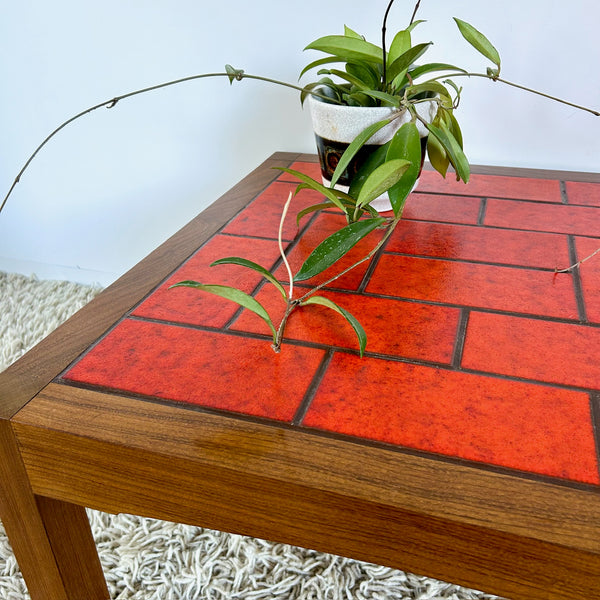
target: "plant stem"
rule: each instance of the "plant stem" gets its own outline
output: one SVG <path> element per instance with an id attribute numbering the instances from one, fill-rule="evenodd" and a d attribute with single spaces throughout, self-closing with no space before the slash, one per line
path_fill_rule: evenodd
<path id="1" fill-rule="evenodd" d="M 387 68 L 386 35 L 387 27 L 386 27 L 388 15 L 393 4 L 395 0 L 390 0 L 390 1 L 385 12 L 382 27 L 382 57 L 383 65 L 382 78 L 383 90 L 386 91 L 387 89 Z"/>
<path id="2" fill-rule="evenodd" d="M 397 225 L 401 219 L 401 215 L 393 219 L 388 226 L 386 231 L 383 237 L 367 255 L 352 265 L 348 267 L 341 272 L 313 288 L 297 300 L 300 305 L 304 300 L 331 283 L 363 263 L 371 259 L 385 244 L 393 232 Z"/>
<path id="3" fill-rule="evenodd" d="M 26 162 L 19 172 L 3 200 L 0 206 L 0 214 L 5 205 L 23 174 L 36 156 L 49 141 L 63 129 L 76 120 L 102 107 L 112 108 L 120 101 L 134 96 L 190 81 L 204 78 L 223 77 L 227 77 L 231 79 L 232 75 L 226 72 L 199 74 L 166 82 L 130 92 L 110 99 L 95 105 L 84 110 L 65 121 L 49 134 L 35 150 Z M 342 103 L 312 90 L 307 90 L 303 87 L 277 80 L 259 76 L 247 74 L 239 71 L 235 79 L 240 80 L 244 78 L 258 80 L 279 85 L 300 91 L 305 91 L 312 95 L 326 100 L 330 102 L 341 104 Z"/>
<path id="4" fill-rule="evenodd" d="M 284 221 L 290 204 L 293 197 L 293 193 L 291 191 L 285 204 L 283 209 L 279 227 L 278 236 L 278 245 L 281 256 L 286 268 L 290 282 L 288 296 L 289 300 L 292 300 L 293 296 L 293 275 L 290 266 L 283 248 L 282 238 Z"/>
<path id="5" fill-rule="evenodd" d="M 421 2 L 421 0 L 418 0 L 416 4 L 410 21 L 409 26 L 412 25 L 414 21 Z"/>
<path id="6" fill-rule="evenodd" d="M 488 79 L 499 82 L 546 98 L 590 113 L 596 116 L 600 116 L 600 111 L 582 106 L 562 99 L 539 91 L 498 77 L 482 73 L 457 73 L 455 74 L 438 76 L 430 79 L 429 81 L 435 81 L 441 79 L 452 79 L 456 77 L 476 77 Z"/>
<path id="7" fill-rule="evenodd" d="M 566 268 L 560 269 L 555 269 L 555 273 L 566 273 L 571 271 L 578 267 L 580 267 L 583 263 L 592 258 L 597 254 L 600 253 L 600 248 L 598 248 L 592 253 L 586 257 L 574 264 Z"/>
<path id="8" fill-rule="evenodd" d="M 275 341 L 272 346 L 274 352 L 279 352 L 283 338 L 288 319 L 292 312 L 301 305 L 303 301 L 324 287 L 341 277 L 361 264 L 369 260 L 382 248 L 393 232 L 401 218 L 399 215 L 391 221 L 383 237 L 367 255 L 358 261 L 334 276 L 310 290 L 300 298 L 294 300 L 290 297 L 287 302 L 286 309 L 278 328 Z"/>
<path id="9" fill-rule="evenodd" d="M 279 326 L 277 332 L 275 341 L 272 346 L 273 349 L 277 354 L 280 350 L 286 325 L 289 317 L 293 311 L 297 308 L 299 304 L 299 300 L 292 300 L 290 297 L 287 302 L 286 309 Z"/>

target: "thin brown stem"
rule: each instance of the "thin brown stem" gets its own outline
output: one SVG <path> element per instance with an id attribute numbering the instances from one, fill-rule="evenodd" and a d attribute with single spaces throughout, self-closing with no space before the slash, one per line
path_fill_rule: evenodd
<path id="1" fill-rule="evenodd" d="M 412 25 L 414 21 L 421 2 L 421 0 L 418 0 L 416 4 L 410 21 L 409 26 Z"/>
<path id="2" fill-rule="evenodd" d="M 299 305 L 299 301 L 289 298 L 287 301 L 286 310 L 283 316 L 277 331 L 275 340 L 272 346 L 273 350 L 277 353 L 279 353 L 283 339 L 284 334 L 288 319 L 291 314 Z"/>
<path id="3" fill-rule="evenodd" d="M 383 90 L 385 91 L 387 88 L 387 56 L 386 43 L 387 21 L 388 16 L 391 8 L 395 0 L 390 0 L 384 15 L 382 27 L 382 57 L 383 63 L 382 78 Z"/>
<path id="4" fill-rule="evenodd" d="M 434 81 L 442 79 L 452 79 L 456 77 L 475 77 L 484 78 L 503 83 L 503 84 L 523 90 L 572 107 L 588 112 L 596 116 L 600 116 L 600 111 L 582 106 L 528 87 L 512 82 L 502 78 L 482 73 L 472 73 L 454 73 L 450 75 L 443 75 L 432 78 L 428 81 Z"/>
<path id="5" fill-rule="evenodd" d="M 363 263 L 371 259 L 384 245 L 392 234 L 398 223 L 401 220 L 400 217 L 396 217 L 390 223 L 383 237 L 376 245 L 366 256 L 329 279 L 313 288 L 296 301 L 300 304 L 306 299 L 315 293 L 352 270 Z"/>
<path id="6" fill-rule="evenodd" d="M 3 200 L 0 206 L 0 214 L 17 184 L 26 170 L 37 155 L 49 141 L 63 129 L 73 122 L 86 115 L 102 107 L 112 108 L 120 101 L 137 95 L 153 91 L 185 82 L 204 78 L 221 77 L 227 77 L 231 79 L 231 73 L 223 72 L 194 75 L 174 80 L 137 90 L 109 99 L 84 110 L 65 121 L 50 133 L 34 151 L 19 172 Z M 316 91 L 308 90 L 303 87 L 277 80 L 259 76 L 243 73 L 243 71 L 238 71 L 235 80 L 250 79 L 262 81 L 305 92 L 328 101 L 341 104 L 340 102 L 325 96 Z"/>
<path id="7" fill-rule="evenodd" d="M 566 268 L 560 269 L 555 269 L 555 273 L 566 273 L 571 271 L 578 267 L 582 264 L 588 260 L 592 258 L 599 253 L 600 253 L 600 248 L 598 248 L 592 253 L 586 257 L 574 264 Z"/>

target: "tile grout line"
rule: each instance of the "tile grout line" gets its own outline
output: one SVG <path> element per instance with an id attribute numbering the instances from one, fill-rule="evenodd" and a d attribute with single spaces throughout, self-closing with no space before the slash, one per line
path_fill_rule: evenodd
<path id="1" fill-rule="evenodd" d="M 569 205 L 569 201 L 566 186 L 566 182 L 561 180 L 559 182 L 560 191 L 562 200 L 562 204 Z"/>
<path id="2" fill-rule="evenodd" d="M 301 426 L 304 419 L 308 411 L 317 391 L 330 364 L 336 350 L 330 349 L 326 353 L 317 370 L 291 422 L 291 426 Z"/>
<path id="3" fill-rule="evenodd" d="M 468 323 L 471 311 L 471 308 L 462 308 L 460 314 L 452 356 L 450 366 L 456 369 L 460 369 L 464 348 Z"/>
<path id="4" fill-rule="evenodd" d="M 481 200 L 480 207 L 478 215 L 477 224 L 477 226 L 484 226 L 485 216 L 487 208 L 487 198 L 482 196 Z"/>
<path id="5" fill-rule="evenodd" d="M 587 316 L 579 266 L 572 269 L 572 273 L 574 292 L 579 316 L 581 323 L 589 323 Z M 573 235 L 567 235 L 570 264 L 575 265 L 578 261 L 575 239 Z"/>

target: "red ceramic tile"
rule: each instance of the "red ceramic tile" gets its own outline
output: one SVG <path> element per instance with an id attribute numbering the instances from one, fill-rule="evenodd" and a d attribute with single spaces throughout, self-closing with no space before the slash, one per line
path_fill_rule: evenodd
<path id="1" fill-rule="evenodd" d="M 261 275 L 254 271 L 243 267 L 228 265 L 208 266 L 216 259 L 232 256 L 238 256 L 255 261 L 269 270 L 280 257 L 277 241 L 218 235 L 212 239 L 137 308 L 132 313 L 137 316 L 211 327 L 222 327 L 235 313 L 240 307 L 236 304 L 193 288 L 180 288 L 168 289 L 171 284 L 186 280 L 198 281 L 201 283 L 227 285 L 237 287 L 248 293 L 252 292 L 262 279 Z"/>
<path id="2" fill-rule="evenodd" d="M 595 254 L 594 253 L 600 249 L 600 238 L 576 238 L 576 243 L 577 259 L 585 261 L 580 266 L 580 274 L 582 286 L 584 302 L 587 317 L 591 322 L 600 323 L 600 251 Z"/>
<path id="3" fill-rule="evenodd" d="M 521 202 L 505 200 L 488 200 L 484 221 L 485 225 L 518 229 L 596 236 L 600 236 L 600 209 L 592 207 L 580 206 L 540 204 L 528 202 Z"/>
<path id="4" fill-rule="evenodd" d="M 488 464 L 587 483 L 599 484 L 599 476 L 588 395 L 580 392 L 401 363 L 336 354 L 303 421 L 306 426 Z"/>
<path id="5" fill-rule="evenodd" d="M 501 315 L 474 312 L 470 314 L 463 354 L 462 366 L 466 368 L 547 382 L 600 390 L 600 328 L 575 324 L 569 324 Z"/>
<path id="6" fill-rule="evenodd" d="M 600 183 L 582 182 L 565 182 L 568 201 L 569 204 L 600 207 Z"/>
<path id="7" fill-rule="evenodd" d="M 248 339 L 222 334 L 135 320 L 125 320 L 75 365 L 64 377 L 69 380 L 165 399 L 277 420 L 291 421 L 323 357 L 323 353 L 318 350 L 285 345 L 277 355 L 265 341 Z"/>
<path id="8" fill-rule="evenodd" d="M 450 364 L 455 342 L 460 312 L 453 308 L 343 293 L 324 292 L 319 294 L 332 300 L 354 315 L 365 329 L 368 339 L 366 351 L 376 353 Z M 338 347 L 358 349 L 357 336 L 344 318 L 330 309 L 315 305 L 298 308 L 291 316 L 286 326 L 285 335 L 287 339 L 301 340 Z M 273 286 L 267 285 L 256 296 L 278 325 L 283 315 L 285 304 L 282 297 Z M 262 319 L 247 310 L 233 324 L 232 329 L 269 334 L 268 328 Z M 304 290 L 298 290 L 294 297 L 299 297 Z"/>
<path id="9" fill-rule="evenodd" d="M 386 251 L 435 257 L 461 259 L 494 263 L 509 264 L 553 269 L 568 262 L 569 258 L 567 237 L 559 235 L 490 228 L 410 221 L 402 220 L 386 246 Z"/>
<path id="10" fill-rule="evenodd" d="M 288 258 L 293 275 L 297 273 L 308 256 L 323 240 L 346 225 L 346 220 L 341 214 L 329 213 L 320 213 L 290 252 Z M 322 283 L 351 266 L 366 256 L 374 248 L 381 237 L 381 231 L 375 230 L 357 244 L 343 257 L 334 265 L 320 274 L 310 279 L 305 282 L 313 286 Z M 336 288 L 356 290 L 361 283 L 368 266 L 367 261 L 333 282 L 331 286 Z M 277 274 L 278 278 L 285 281 L 289 279 L 286 269 L 282 265 Z"/>
<path id="11" fill-rule="evenodd" d="M 399 297 L 486 308 L 571 319 L 578 319 L 578 314 L 571 274 L 555 275 L 553 272 L 443 260 L 409 257 L 398 255 L 382 255 L 366 289 L 367 292 Z"/>
<path id="12" fill-rule="evenodd" d="M 322 177 L 319 163 L 315 162 L 310 162 L 298 161 L 292 164 L 290 168 L 308 175 L 320 183 L 322 181 L 321 177 Z M 278 179 L 282 181 L 286 181 L 296 183 L 300 182 L 293 175 L 283 172 Z"/>
<path id="13" fill-rule="evenodd" d="M 419 181 L 417 192 L 427 192 L 470 195 L 475 196 L 519 199 L 537 201 L 561 203 L 562 199 L 559 181 L 550 179 L 539 179 L 504 176 L 472 174 L 468 184 L 457 182 L 454 174 L 448 174 L 444 180 L 437 172 L 424 170 Z"/>
<path id="14" fill-rule="evenodd" d="M 477 224 L 479 216 L 481 201 L 479 198 L 435 195 L 431 194 L 412 193 L 408 198 L 402 215 L 404 219 L 421 220 L 456 223 L 471 224 Z"/>
<path id="15" fill-rule="evenodd" d="M 290 192 L 295 192 L 296 185 L 283 182 L 274 182 L 268 187 L 245 209 L 226 226 L 223 231 L 230 234 L 243 235 L 277 239 L 283 209 Z M 296 220 L 297 213 L 309 206 L 323 202 L 323 196 L 312 190 L 305 189 L 300 191 L 292 200 L 284 224 L 282 239 L 292 240 L 298 232 L 298 226 Z M 300 223 L 300 227 L 304 224 L 308 217 L 304 217 Z"/>

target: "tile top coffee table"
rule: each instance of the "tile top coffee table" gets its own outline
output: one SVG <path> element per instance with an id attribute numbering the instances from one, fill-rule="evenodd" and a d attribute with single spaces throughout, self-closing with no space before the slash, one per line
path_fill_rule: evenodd
<path id="1" fill-rule="evenodd" d="M 354 333 L 342 318 L 315 305 L 292 314 L 280 354 L 272 351 L 265 322 L 231 302 L 188 288 L 168 289 L 171 284 L 187 279 L 236 286 L 256 296 L 276 318 L 284 311 L 281 297 L 259 274 L 237 266 L 208 266 L 219 257 L 239 255 L 271 268 L 280 268 L 277 232 L 281 208 L 296 182 L 272 167 L 290 166 L 318 176 L 318 165 L 312 156 L 277 153 L 0 376 L 2 517 L 33 599 L 104 599 L 108 596 L 83 506 L 194 524 L 304 546 L 420 573 L 516 599 L 600 598 L 600 254 L 569 273 L 555 272 L 592 254 L 600 245 L 600 176 L 481 168 L 467 187 L 426 170 L 405 208 L 405 218 L 378 257 L 336 281 L 325 294 L 359 318 L 369 337 L 364 358 L 359 358 Z M 316 243 L 340 224 L 340 215 L 324 212 L 287 220 L 282 234 L 291 265 L 297 267 Z M 312 191 L 302 190 L 291 205 L 293 213 L 320 200 Z M 367 239 L 347 259 L 357 258 L 373 242 Z"/>

